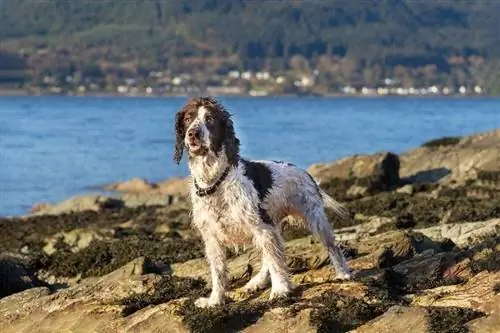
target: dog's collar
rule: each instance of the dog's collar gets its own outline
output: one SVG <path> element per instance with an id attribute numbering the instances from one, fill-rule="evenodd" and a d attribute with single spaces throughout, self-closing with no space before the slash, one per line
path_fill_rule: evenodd
<path id="1" fill-rule="evenodd" d="M 213 194 L 218 188 L 223 181 L 224 181 L 228 174 L 230 169 L 230 165 L 229 164 L 218 180 L 212 185 L 206 188 L 200 188 L 196 181 L 195 177 L 194 179 L 194 185 L 196 189 L 196 194 L 200 197 Z"/>

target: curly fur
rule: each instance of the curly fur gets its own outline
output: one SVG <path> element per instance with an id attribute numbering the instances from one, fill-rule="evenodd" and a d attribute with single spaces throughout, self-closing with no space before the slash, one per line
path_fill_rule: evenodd
<path id="1" fill-rule="evenodd" d="M 342 205 L 322 191 L 312 177 L 305 171 L 289 163 L 272 161 L 250 161 L 241 158 L 239 154 L 239 141 L 235 134 L 231 116 L 219 102 L 209 96 L 190 100 L 176 115 L 176 140 L 174 160 L 179 163 L 182 157 L 182 151 L 186 146 L 189 153 L 188 165 L 191 173 L 190 196 L 193 208 L 193 224 L 200 231 L 205 247 L 206 256 L 211 268 L 212 290 L 210 297 L 199 299 L 196 304 L 202 307 L 223 304 L 227 281 L 227 270 L 225 252 L 225 247 L 252 244 L 261 252 L 262 262 L 260 270 L 245 286 L 244 290 L 253 290 L 263 288 L 271 281 L 271 298 L 287 295 L 293 288 L 285 265 L 281 224 L 288 216 L 295 216 L 321 241 L 328 251 L 330 258 L 339 278 L 349 279 L 351 275 L 342 252 L 335 242 L 333 232 L 325 213 L 325 205 L 331 207 L 340 215 L 344 217 L 348 215 Z M 193 180 L 201 187 L 208 188 L 216 183 L 220 184 L 213 194 L 201 197 L 196 192 Z M 188 132 L 197 133 L 198 138 L 194 145 L 188 136 Z M 224 179 L 219 178 L 229 166 L 229 171 Z"/>

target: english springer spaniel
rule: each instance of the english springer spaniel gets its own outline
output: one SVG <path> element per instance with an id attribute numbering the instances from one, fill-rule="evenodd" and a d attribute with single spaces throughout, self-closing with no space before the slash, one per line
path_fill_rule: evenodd
<path id="1" fill-rule="evenodd" d="M 226 255 L 226 246 L 236 246 L 251 243 L 261 252 L 262 258 L 260 271 L 243 287 L 246 292 L 264 288 L 271 282 L 271 299 L 288 295 L 293 289 L 286 267 L 281 232 L 281 223 L 287 216 L 293 216 L 302 221 L 322 243 L 327 249 L 338 279 L 350 279 L 351 275 L 342 252 L 336 243 L 325 213 L 325 205 L 332 208 L 339 215 L 345 217 L 347 213 L 343 206 L 325 193 L 307 172 L 289 163 L 273 161 L 261 161 L 244 159 L 239 156 L 239 140 L 236 136 L 230 113 L 216 100 L 210 97 L 193 98 L 176 114 L 175 123 L 176 139 L 174 160 L 178 165 L 182 157 L 184 147 L 189 153 L 188 165 L 191 172 L 190 191 L 193 213 L 193 223 L 200 232 L 205 245 L 205 253 L 211 269 L 212 289 L 210 297 L 197 299 L 196 304 L 199 308 L 224 304 L 227 278 Z"/>

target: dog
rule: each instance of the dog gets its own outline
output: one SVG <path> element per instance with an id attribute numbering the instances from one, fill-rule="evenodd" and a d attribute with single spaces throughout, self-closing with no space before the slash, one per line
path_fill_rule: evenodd
<path id="1" fill-rule="evenodd" d="M 280 161 L 252 160 L 241 158 L 239 150 L 240 142 L 236 135 L 231 115 L 217 100 L 211 97 L 191 98 L 177 113 L 175 117 L 176 139 L 174 153 L 174 161 L 179 165 L 185 148 L 188 153 L 188 165 L 191 175 L 189 183 L 189 190 L 192 207 L 192 222 L 200 233 L 204 243 L 206 259 L 210 265 L 212 288 L 209 298 L 200 298 L 194 303 L 199 307 L 209 307 L 224 304 L 227 280 L 226 247 L 253 244 L 261 253 L 261 268 L 242 289 L 246 291 L 254 291 L 265 288 L 271 283 L 270 299 L 288 296 L 294 289 L 288 274 L 285 262 L 281 226 L 283 219 L 291 216 L 299 219 L 321 242 L 326 248 L 338 279 L 348 279 L 352 277 L 344 256 L 334 239 L 334 235 L 325 213 L 325 206 L 332 208 L 340 217 L 349 216 L 346 209 L 322 190 L 310 174 L 290 163 Z"/>

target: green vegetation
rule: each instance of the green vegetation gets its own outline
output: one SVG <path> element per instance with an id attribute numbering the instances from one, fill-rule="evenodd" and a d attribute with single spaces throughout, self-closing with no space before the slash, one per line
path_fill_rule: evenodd
<path id="1" fill-rule="evenodd" d="M 166 0 L 102 0 L 98 1 L 80 0 L 2 0 L 0 4 L 0 60 L 2 51 L 20 53 L 36 86 L 48 72 L 62 77 L 82 71 L 90 64 L 100 66 L 102 77 L 95 78 L 103 90 L 121 76 L 143 77 L 152 70 L 168 70 L 169 74 L 192 73 L 198 86 L 210 85 L 211 75 L 223 75 L 232 69 L 289 73 L 293 76 L 310 75 L 317 68 L 315 83 L 319 92 L 338 91 L 345 85 L 377 87 L 389 76 L 404 87 L 438 85 L 452 87 L 480 85 L 490 93 L 500 93 L 500 45 L 497 41 L 500 22 L 495 16 L 500 10 L 500 1 L 472 1 L 386 0 L 374 1 L 318 0 L 305 1 L 295 0 L 192 0 L 188 1 Z"/>
<path id="2" fill-rule="evenodd" d="M 441 138 L 433 139 L 422 144 L 423 147 L 431 148 L 447 146 L 454 146 L 458 144 L 462 138 L 458 137 L 443 137 Z"/>

